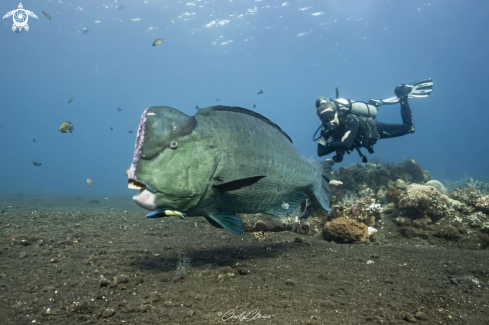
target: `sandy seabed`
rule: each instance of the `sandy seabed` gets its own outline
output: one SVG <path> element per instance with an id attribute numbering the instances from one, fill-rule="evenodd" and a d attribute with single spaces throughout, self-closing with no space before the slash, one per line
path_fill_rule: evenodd
<path id="1" fill-rule="evenodd" d="M 489 324 L 489 251 L 453 249 L 395 241 L 362 245 L 338 244 L 325 241 L 319 236 L 306 236 L 287 231 L 271 233 L 259 238 L 250 232 L 238 237 L 213 227 L 203 218 L 185 218 L 145 219 L 146 211 L 139 208 L 128 198 L 110 199 L 90 204 L 88 198 L 31 198 L 17 197 L 0 197 L 0 324 L 269 324 Z"/>

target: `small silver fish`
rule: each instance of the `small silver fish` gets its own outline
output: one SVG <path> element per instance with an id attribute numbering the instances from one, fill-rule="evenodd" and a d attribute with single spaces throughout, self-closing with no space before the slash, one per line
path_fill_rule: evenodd
<path id="1" fill-rule="evenodd" d="M 195 106 L 196 110 L 199 110 L 200 109 L 199 105 L 197 105 Z"/>
<path id="2" fill-rule="evenodd" d="M 85 29 L 83 32 L 83 34 L 87 34 L 90 30 L 91 29 Z"/>
<path id="3" fill-rule="evenodd" d="M 32 140 L 35 144 L 37 142 L 35 138 L 32 138 Z"/>
<path id="4" fill-rule="evenodd" d="M 285 202 L 283 202 L 281 206 L 283 208 L 281 209 L 288 210 L 289 208 L 289 204 Z"/>
<path id="5" fill-rule="evenodd" d="M 117 110 L 118 111 L 122 111 L 122 108 L 118 107 Z"/>

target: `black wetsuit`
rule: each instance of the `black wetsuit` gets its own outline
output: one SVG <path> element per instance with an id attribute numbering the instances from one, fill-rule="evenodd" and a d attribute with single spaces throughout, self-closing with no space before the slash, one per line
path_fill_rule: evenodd
<path id="1" fill-rule="evenodd" d="M 328 132 L 327 127 L 323 125 L 321 136 L 327 141 L 331 136 L 333 141 L 326 144 L 325 146 L 318 142 L 318 156 L 322 156 L 327 155 L 335 151 L 342 155 L 347 150 L 351 151 L 356 147 L 360 148 L 372 145 L 374 143 L 365 143 L 365 134 L 368 133 L 368 124 L 364 119 L 360 118 L 353 114 L 348 114 L 340 118 L 340 125 L 334 130 Z M 375 121 L 377 129 L 377 139 L 392 138 L 415 132 L 411 110 L 407 98 L 400 100 L 401 104 L 401 115 L 403 124 L 388 124 Z"/>

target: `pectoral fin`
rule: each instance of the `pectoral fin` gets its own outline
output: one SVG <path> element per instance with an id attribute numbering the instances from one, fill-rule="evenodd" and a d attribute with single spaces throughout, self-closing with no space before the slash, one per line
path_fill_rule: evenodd
<path id="1" fill-rule="evenodd" d="M 214 181 L 213 187 L 221 192 L 224 192 L 237 190 L 244 187 L 252 185 L 259 181 L 261 179 L 267 176 L 265 175 L 257 175 L 259 176 L 254 176 L 237 179 L 231 181 L 223 182 Z"/>
<path id="2" fill-rule="evenodd" d="M 208 222 L 215 227 L 219 228 L 223 228 L 228 231 L 236 235 L 241 235 L 244 231 L 244 226 L 243 222 L 236 214 L 232 213 L 221 213 L 221 214 L 205 216 Z"/>

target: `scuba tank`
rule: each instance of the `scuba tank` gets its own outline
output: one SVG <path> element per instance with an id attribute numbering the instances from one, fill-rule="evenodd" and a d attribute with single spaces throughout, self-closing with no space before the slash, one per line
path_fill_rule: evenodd
<path id="1" fill-rule="evenodd" d="M 342 98 L 336 98 L 334 102 L 339 113 L 348 114 L 353 114 L 359 118 L 363 123 L 363 134 L 358 135 L 361 140 L 360 144 L 364 146 L 371 146 L 376 143 L 377 139 L 377 129 L 376 125 L 375 120 L 377 113 L 377 108 L 373 105 L 368 104 L 364 102 L 357 102 Z"/>
<path id="2" fill-rule="evenodd" d="M 377 114 L 377 108 L 373 105 L 368 104 L 363 102 L 357 102 L 342 98 L 336 98 L 334 102 L 338 111 L 343 112 L 353 113 L 359 117 L 363 117 L 375 119 Z"/>

